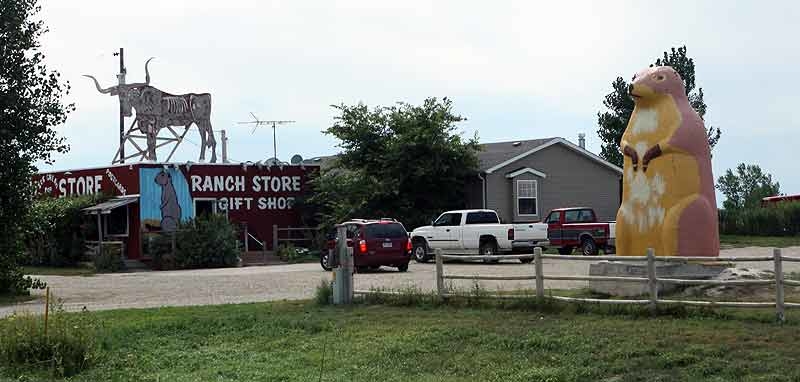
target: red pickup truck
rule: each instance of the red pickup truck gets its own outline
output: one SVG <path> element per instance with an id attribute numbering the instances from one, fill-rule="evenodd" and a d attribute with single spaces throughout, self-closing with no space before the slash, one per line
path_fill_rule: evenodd
<path id="1" fill-rule="evenodd" d="M 607 253 L 613 253 L 615 249 L 615 222 L 598 222 L 594 210 L 590 208 L 580 207 L 553 209 L 544 221 L 548 226 L 548 238 L 551 246 L 557 247 L 560 254 L 565 255 L 571 254 L 575 248 L 579 247 L 582 255 L 597 255 L 600 249 Z"/>

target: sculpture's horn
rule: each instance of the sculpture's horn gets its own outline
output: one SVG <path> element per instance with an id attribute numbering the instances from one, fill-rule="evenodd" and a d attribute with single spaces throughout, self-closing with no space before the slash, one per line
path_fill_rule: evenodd
<path id="1" fill-rule="evenodd" d="M 145 75 L 146 73 L 145 84 L 148 85 L 149 85 L 150 81 L 150 77 L 148 67 L 150 61 L 156 57 L 152 57 L 148 59 L 145 64 Z"/>
<path id="2" fill-rule="evenodd" d="M 93 76 L 89 75 L 84 75 L 82 76 L 87 77 L 93 80 L 96 87 L 98 91 L 102 94 L 106 94 L 111 92 L 115 86 L 114 86 L 104 89 L 101 88 L 98 82 Z"/>

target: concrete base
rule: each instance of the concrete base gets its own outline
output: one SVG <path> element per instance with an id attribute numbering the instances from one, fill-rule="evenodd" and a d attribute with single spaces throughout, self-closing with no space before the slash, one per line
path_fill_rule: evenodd
<path id="1" fill-rule="evenodd" d="M 717 276 L 724 270 L 732 266 L 731 264 L 721 263 L 699 263 L 695 262 L 687 263 L 663 262 L 656 262 L 656 276 L 662 278 L 699 279 L 710 279 Z M 589 275 L 593 276 L 642 277 L 647 277 L 647 262 L 617 261 L 604 261 L 590 265 Z M 649 293 L 647 282 L 640 282 L 590 281 L 589 286 L 593 292 L 616 296 L 631 297 L 645 295 Z M 658 283 L 659 293 L 675 290 L 678 285 Z"/>

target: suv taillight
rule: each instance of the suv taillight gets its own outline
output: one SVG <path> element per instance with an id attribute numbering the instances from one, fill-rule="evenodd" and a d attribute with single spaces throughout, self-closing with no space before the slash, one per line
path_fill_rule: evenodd
<path id="1" fill-rule="evenodd" d="M 365 240 L 360 240 L 359 243 L 359 251 L 362 253 L 367 253 L 367 245 Z"/>
<path id="2" fill-rule="evenodd" d="M 411 239 L 408 239 L 406 245 L 406 250 L 407 252 L 411 252 L 412 250 L 412 244 Z"/>
<path id="3" fill-rule="evenodd" d="M 515 229 L 512 228 L 508 229 L 508 240 L 514 240 L 514 230 Z"/>

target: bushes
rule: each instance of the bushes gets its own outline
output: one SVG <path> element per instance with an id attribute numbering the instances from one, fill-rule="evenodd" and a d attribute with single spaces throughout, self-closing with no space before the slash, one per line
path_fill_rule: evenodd
<path id="1" fill-rule="evenodd" d="M 104 244 L 102 253 L 97 254 L 94 259 L 94 266 L 96 271 L 105 272 L 116 272 L 124 269 L 125 265 L 122 259 L 121 247 L 117 245 Z"/>
<path id="2" fill-rule="evenodd" d="M 228 267 L 237 265 L 239 261 L 239 252 L 237 248 L 237 232 L 235 226 L 228 221 L 225 216 L 215 215 L 208 215 L 180 224 L 176 232 L 160 234 L 148 240 L 148 251 L 153 258 L 154 266 L 158 269 L 178 269 Z M 173 251 L 173 236 L 174 238 L 174 254 Z"/>
<path id="3" fill-rule="evenodd" d="M 298 263 L 312 261 L 317 261 L 319 258 L 319 251 L 310 251 L 306 248 L 295 246 L 291 243 L 279 245 L 276 255 L 283 261 L 290 263 Z"/>
<path id="4" fill-rule="evenodd" d="M 731 210 L 720 210 L 719 216 L 720 220 L 720 230 L 721 234 L 742 235 L 769 236 L 789 236 L 800 235 L 800 203 L 797 202 L 793 203 L 781 203 L 773 206 Z"/>
<path id="5" fill-rule="evenodd" d="M 45 335 L 45 325 L 44 316 L 27 313 L 13 315 L 0 322 L 0 363 L 13 367 L 27 367 L 46 368 L 55 376 L 64 377 L 73 375 L 90 366 L 94 360 L 96 353 L 96 338 L 99 326 L 88 312 L 68 314 L 60 307 L 54 305 L 48 321 L 47 335 Z"/>
<path id="6" fill-rule="evenodd" d="M 26 262 L 32 265 L 63 266 L 72 265 L 81 260 L 84 252 L 85 239 L 88 234 L 95 234 L 91 230 L 96 230 L 96 227 L 88 227 L 81 224 L 84 222 L 82 209 L 95 204 L 107 198 L 103 196 L 81 196 L 77 197 L 55 198 L 43 198 L 35 200 L 27 220 L 23 225 L 27 257 Z"/>

